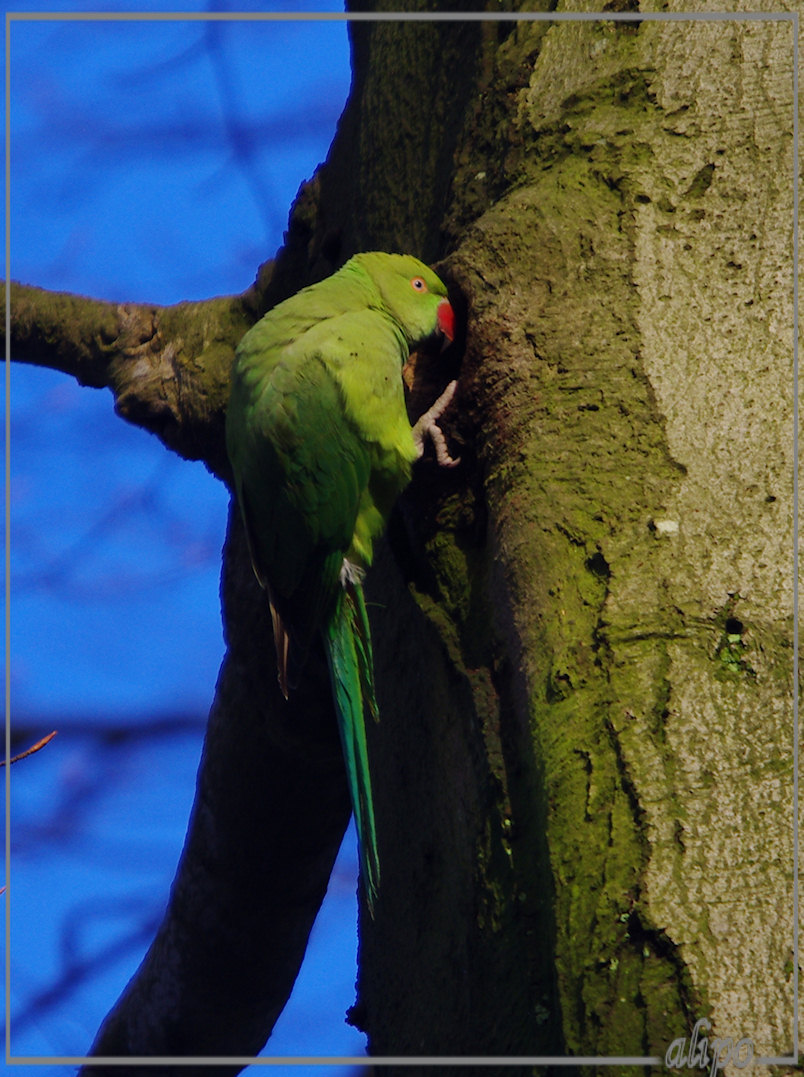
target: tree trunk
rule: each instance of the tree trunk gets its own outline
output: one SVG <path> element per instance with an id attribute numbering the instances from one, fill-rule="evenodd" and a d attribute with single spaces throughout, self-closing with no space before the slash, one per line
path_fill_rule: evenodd
<path id="1" fill-rule="evenodd" d="M 748 1038 L 756 1057 L 791 1054 L 794 1022 L 793 897 L 793 577 L 793 35 L 790 21 L 494 21 L 352 23 L 354 86 L 327 163 L 299 196 L 277 265 L 217 319 L 221 341 L 210 373 L 198 362 L 182 381 L 184 394 L 206 393 L 207 410 L 186 420 L 196 454 L 225 476 L 220 437 L 225 390 L 217 369 L 246 322 L 291 290 L 325 275 L 358 249 L 404 250 L 440 262 L 466 326 L 457 401 L 444 426 L 463 464 L 447 474 L 426 459 L 397 507 L 370 582 L 381 723 L 370 731 L 383 883 L 374 921 L 362 914 L 359 996 L 351 1019 L 368 1032 L 370 1052 L 385 1056 L 660 1056 L 705 1017 L 714 1037 Z M 223 567 L 228 650 L 213 706 L 191 827 L 165 923 L 141 970 L 95 1041 L 95 1054 L 248 1054 L 258 1048 L 287 996 L 346 821 L 347 802 L 323 663 L 312 660 L 309 687 L 286 709 L 276 689 L 267 619 L 233 514 Z M 458 360 L 417 362 L 418 411 L 436 396 Z M 186 454 L 179 420 L 168 443 Z M 129 398 L 151 390 L 126 382 Z M 221 991 L 232 1005 L 218 1016 Z"/>

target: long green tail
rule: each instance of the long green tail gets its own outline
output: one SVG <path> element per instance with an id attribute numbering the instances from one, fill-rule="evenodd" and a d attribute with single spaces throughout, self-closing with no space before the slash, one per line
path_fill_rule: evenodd
<path id="1" fill-rule="evenodd" d="M 366 714 L 377 720 L 378 712 L 374 688 L 372 647 L 368 620 L 361 583 L 356 579 L 346 579 L 338 597 L 336 609 L 325 632 L 331 679 L 352 803 L 358 833 L 360 861 L 368 908 L 372 916 L 379 887 L 380 873 L 366 735 Z"/>

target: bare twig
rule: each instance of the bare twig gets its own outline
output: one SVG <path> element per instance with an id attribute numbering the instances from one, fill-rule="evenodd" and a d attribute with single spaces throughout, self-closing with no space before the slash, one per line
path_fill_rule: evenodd
<path id="1" fill-rule="evenodd" d="M 12 764 L 42 749 L 47 744 L 57 735 L 57 731 L 54 730 L 24 751 L 11 758 L 9 762 Z M 0 759 L 0 766 L 5 766 L 5 759 Z"/>

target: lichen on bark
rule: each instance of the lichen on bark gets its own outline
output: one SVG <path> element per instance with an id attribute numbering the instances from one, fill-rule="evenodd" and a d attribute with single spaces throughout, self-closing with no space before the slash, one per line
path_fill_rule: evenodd
<path id="1" fill-rule="evenodd" d="M 516 31 L 516 53 L 533 58 L 531 77 L 510 111 L 512 187 L 456 240 L 448 269 L 467 298 L 471 325 L 462 388 L 479 406 L 478 434 L 496 579 L 487 592 L 509 655 L 518 653 L 534 751 L 543 772 L 547 837 L 555 889 L 555 947 L 563 1030 L 569 1050 L 608 1054 L 658 1052 L 697 1016 L 709 1015 L 722 1034 L 751 1036 L 758 1052 L 783 1053 L 791 1047 L 792 981 L 783 963 L 792 939 L 792 661 L 792 260 L 791 26 L 766 23 L 695 26 L 576 24 Z M 726 621 L 731 621 L 732 651 L 722 647 Z"/>

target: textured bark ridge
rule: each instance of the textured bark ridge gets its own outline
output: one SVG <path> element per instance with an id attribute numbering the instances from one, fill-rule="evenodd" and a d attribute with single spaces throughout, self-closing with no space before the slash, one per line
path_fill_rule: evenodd
<path id="1" fill-rule="evenodd" d="M 359 994 L 349 1019 L 366 1030 L 375 1055 L 658 1056 L 705 1017 L 714 1036 L 750 1039 L 755 1057 L 790 1054 L 793 1046 L 793 589 L 792 24 L 775 20 L 498 22 L 353 24 L 354 87 L 327 162 L 297 198 L 284 247 L 246 296 L 151 316 L 183 363 L 166 368 L 138 329 L 151 384 L 169 402 L 167 422 L 120 375 L 121 317 L 97 306 L 78 338 L 107 357 L 100 384 L 114 384 L 120 411 L 225 476 L 220 437 L 227 358 L 244 326 L 283 295 L 327 274 L 357 249 L 405 250 L 438 263 L 462 315 L 463 336 L 444 357 L 417 356 L 411 415 L 422 412 L 457 373 L 457 402 L 443 424 L 461 468 L 445 471 L 426 458 L 396 511 L 370 580 L 381 723 L 370 731 L 383 883 L 374 921 L 362 917 Z M 310 682 L 290 721 L 272 680 L 270 630 L 233 515 L 223 569 L 228 651 L 217 690 L 188 841 L 165 924 L 143 967 L 98 1038 L 95 1053 L 249 1053 L 267 1033 L 294 977 L 348 812 L 323 664 L 311 661 Z M 209 909 L 203 923 L 228 956 L 216 984 L 201 975 L 208 943 L 187 930 L 187 908 Z M 221 1020 L 214 1016 L 221 982 L 239 985 Z M 280 841 L 292 794 L 294 842 Z"/>
<path id="2" fill-rule="evenodd" d="M 456 679 L 450 694 L 428 675 L 436 705 L 426 710 L 400 685 L 398 731 L 385 721 L 400 779 L 384 790 L 396 825 L 408 815 L 420 847 L 397 843 L 418 896 L 364 932 L 361 1018 L 378 1053 L 553 1053 L 660 1056 L 703 1015 L 719 1036 L 750 1037 L 757 1055 L 789 1054 L 793 1029 L 792 744 L 792 39 L 790 24 L 520 25 L 495 45 L 485 34 L 485 68 L 494 87 L 511 86 L 505 114 L 488 117 L 483 97 L 470 108 L 445 227 L 453 249 L 441 267 L 467 303 L 467 340 L 461 375 L 459 427 L 471 447 L 462 477 L 445 480 L 430 507 L 414 488 L 405 502 L 428 556 L 426 571 L 408 570 L 414 596 L 440 636 Z M 500 997 L 481 985 L 499 984 L 502 965 L 509 990 Z M 473 773 L 472 797 L 451 782 Z M 402 648 L 394 636 L 386 686 Z M 460 969 L 449 992 L 441 978 Z"/>

